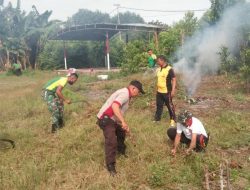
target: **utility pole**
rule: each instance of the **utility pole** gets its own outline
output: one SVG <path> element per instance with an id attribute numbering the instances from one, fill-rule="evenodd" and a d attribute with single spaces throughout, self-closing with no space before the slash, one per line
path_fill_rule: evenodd
<path id="1" fill-rule="evenodd" d="M 119 13 L 120 4 L 115 4 L 113 5 L 117 7 L 117 24 L 120 24 L 120 20 Z M 119 36 L 121 42 L 121 33 L 119 30 Z"/>
<path id="2" fill-rule="evenodd" d="M 67 70 L 67 59 L 66 50 L 65 41 L 63 41 L 64 51 L 64 58 L 65 70 Z"/>
<path id="3" fill-rule="evenodd" d="M 110 70 L 110 65 L 109 50 L 110 50 L 109 47 L 109 39 L 108 32 L 106 32 L 106 38 L 105 45 L 106 49 L 105 47 L 106 51 L 107 61 L 107 66 L 109 72 Z"/>

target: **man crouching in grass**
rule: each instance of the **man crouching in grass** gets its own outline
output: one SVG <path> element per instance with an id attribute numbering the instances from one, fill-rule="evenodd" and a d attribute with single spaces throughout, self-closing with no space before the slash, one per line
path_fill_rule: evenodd
<path id="1" fill-rule="evenodd" d="M 118 90 L 111 95 L 102 107 L 97 115 L 98 120 L 97 123 L 102 130 L 103 130 L 103 134 L 105 138 L 105 156 L 107 169 L 110 173 L 111 177 L 116 175 L 115 162 L 116 164 L 116 150 L 120 154 L 126 156 L 125 154 L 126 146 L 124 142 L 126 136 L 130 131 L 128 126 L 123 116 L 124 112 L 128 109 L 130 98 L 137 96 L 141 93 L 144 94 L 143 88 L 141 83 L 136 80 L 132 80 L 127 88 L 123 88 Z"/>
<path id="2" fill-rule="evenodd" d="M 197 152 L 205 151 L 205 149 L 208 143 L 209 137 L 203 125 L 200 120 L 194 117 L 193 117 L 192 113 L 186 110 L 182 110 L 178 116 L 177 121 L 177 128 L 169 128 L 167 132 L 168 135 L 171 140 L 174 141 L 174 146 L 172 150 L 171 151 L 172 155 L 175 156 L 177 149 L 178 146 L 180 142 L 188 145 L 189 146 L 187 150 L 186 149 L 186 154 L 189 155 L 193 150 Z"/>
<path id="3" fill-rule="evenodd" d="M 52 128 L 51 132 L 55 134 L 56 130 L 63 127 L 63 119 L 64 103 L 70 104 L 71 100 L 64 97 L 62 93 L 63 88 L 68 84 L 72 85 L 77 81 L 78 77 L 77 73 L 72 73 L 66 77 L 57 77 L 51 80 L 46 83 L 43 89 L 43 97 L 44 101 L 46 101 L 48 106 L 48 110 L 51 112 L 52 118 Z"/>

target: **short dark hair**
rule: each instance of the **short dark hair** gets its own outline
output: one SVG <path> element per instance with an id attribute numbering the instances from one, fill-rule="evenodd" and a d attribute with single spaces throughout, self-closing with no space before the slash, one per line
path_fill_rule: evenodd
<path id="1" fill-rule="evenodd" d="M 167 58 L 163 55 L 159 55 L 158 57 L 157 55 L 157 59 L 160 59 L 164 61 L 165 62 L 167 62 Z"/>
<path id="2" fill-rule="evenodd" d="M 78 74 L 76 73 L 71 73 L 70 76 L 76 76 L 74 77 L 78 78 Z"/>
<path id="3" fill-rule="evenodd" d="M 151 48 L 146 51 L 149 52 L 147 51 L 152 51 L 152 50 Z"/>

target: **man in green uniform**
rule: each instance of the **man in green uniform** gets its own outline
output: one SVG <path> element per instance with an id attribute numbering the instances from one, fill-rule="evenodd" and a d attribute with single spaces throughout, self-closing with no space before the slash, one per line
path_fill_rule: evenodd
<path id="1" fill-rule="evenodd" d="M 78 77 L 79 76 L 75 73 L 71 73 L 68 77 L 57 77 L 51 80 L 47 83 L 45 85 L 43 89 L 43 100 L 47 102 L 48 108 L 52 115 L 52 133 L 55 133 L 57 129 L 62 128 L 63 126 L 63 119 L 64 103 L 70 104 L 71 100 L 64 97 L 62 93 L 63 88 L 68 84 L 72 85 L 77 81 Z"/>
<path id="2" fill-rule="evenodd" d="M 147 51 L 149 56 L 148 59 L 148 67 L 152 69 L 154 68 L 156 64 L 156 60 L 157 58 L 155 54 L 154 54 L 152 49 L 148 49 L 148 51 Z"/>
<path id="3" fill-rule="evenodd" d="M 12 67 L 13 71 L 13 72 L 16 76 L 20 76 L 22 73 L 21 68 L 21 64 L 19 63 L 13 63 Z"/>

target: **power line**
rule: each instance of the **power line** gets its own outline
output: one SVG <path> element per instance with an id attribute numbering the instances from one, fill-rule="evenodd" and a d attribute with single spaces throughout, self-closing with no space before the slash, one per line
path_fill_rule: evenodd
<path id="1" fill-rule="evenodd" d="M 126 7 L 120 6 L 119 8 L 127 9 L 132 10 L 142 11 L 153 12 L 186 12 L 190 11 L 195 12 L 203 12 L 209 10 L 207 9 L 198 9 L 182 10 L 157 10 L 151 9 L 153 10 L 147 9 L 142 9 L 136 8 Z"/>
<path id="2" fill-rule="evenodd" d="M 111 14 L 116 10 L 118 9 L 116 8 L 112 10 L 109 14 Z"/>
<path id="3" fill-rule="evenodd" d="M 175 13 L 171 14 L 161 15 L 140 15 L 144 18 L 145 17 L 166 17 L 175 15 L 179 15 L 180 13 L 179 14 L 177 13 L 173 14 Z"/>

